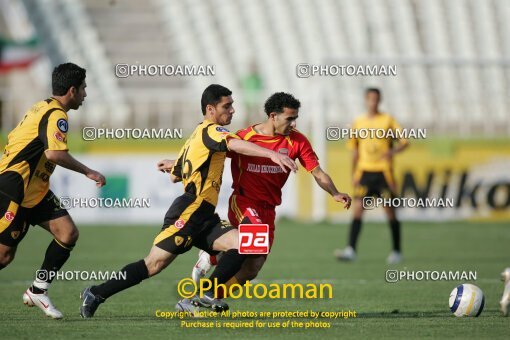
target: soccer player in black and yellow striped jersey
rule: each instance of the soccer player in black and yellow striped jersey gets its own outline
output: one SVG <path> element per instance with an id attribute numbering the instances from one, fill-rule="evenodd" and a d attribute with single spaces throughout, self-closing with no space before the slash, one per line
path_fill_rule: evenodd
<path id="1" fill-rule="evenodd" d="M 28 231 L 29 225 L 38 225 L 50 232 L 55 237 L 47 249 L 43 263 L 33 284 L 23 295 L 23 302 L 29 306 L 39 306 L 47 316 L 58 319 L 62 317 L 62 313 L 55 308 L 46 294 L 56 271 L 61 268 L 69 257 L 78 237 L 78 231 L 67 211 L 60 206 L 60 201 L 49 189 L 49 179 L 57 164 L 83 174 L 96 182 L 99 187 L 105 185 L 105 177 L 98 172 L 90 169 L 69 155 L 67 144 L 68 120 L 67 111 L 78 109 L 86 96 L 85 69 L 71 63 L 67 63 L 58 66 L 53 70 L 52 79 L 53 97 L 37 103 L 30 108 L 16 128 L 10 132 L 0 164 L 0 269 L 4 268 L 13 260 L 17 247 Z"/>
<path id="2" fill-rule="evenodd" d="M 165 216 L 162 230 L 156 237 L 148 256 L 121 269 L 126 275 L 126 279 L 113 279 L 96 286 L 85 288 L 81 295 L 82 303 L 80 310 L 82 317 L 89 318 L 93 316 L 98 306 L 108 298 L 113 295 L 159 273 L 173 261 L 178 255 L 186 252 L 194 246 L 213 254 L 225 252 L 210 278 L 212 282 L 225 283 L 239 270 L 246 257 L 238 252 L 238 230 L 226 222 L 221 221 L 215 210 L 217 204 L 227 150 L 246 155 L 269 158 L 286 172 L 296 170 L 296 164 L 287 156 L 243 140 L 223 127 L 230 124 L 234 112 L 232 94 L 230 90 L 220 85 L 213 84 L 206 88 L 202 95 L 201 106 L 204 119 L 195 129 L 180 151 L 176 162 L 165 160 L 158 163 L 158 169 L 171 169 L 171 178 L 173 182 L 183 182 L 184 193 L 173 202 Z M 219 311 L 227 310 L 229 305 L 215 298 L 211 290 L 202 297 L 197 296 L 195 302 L 201 306 Z"/>
<path id="3" fill-rule="evenodd" d="M 393 173 L 393 156 L 401 152 L 409 146 L 408 141 L 404 139 L 396 140 L 389 138 L 378 138 L 369 134 L 369 138 L 351 138 L 347 144 L 353 153 L 353 164 L 352 171 L 354 190 L 354 215 L 349 234 L 349 245 L 343 250 L 336 250 L 335 255 L 339 260 L 350 261 L 356 259 L 356 246 L 361 228 L 361 220 L 364 209 L 362 199 L 368 196 L 389 198 L 395 196 L 396 188 Z M 367 113 L 355 120 L 352 129 L 358 132 L 362 129 L 391 131 L 401 130 L 400 126 L 393 117 L 388 114 L 379 111 L 379 104 L 381 100 L 380 90 L 376 88 L 368 88 L 365 93 L 365 98 Z M 401 248 L 400 225 L 393 207 L 384 207 L 390 226 L 393 246 L 393 250 L 388 257 L 387 261 L 390 265 L 402 261 Z"/>

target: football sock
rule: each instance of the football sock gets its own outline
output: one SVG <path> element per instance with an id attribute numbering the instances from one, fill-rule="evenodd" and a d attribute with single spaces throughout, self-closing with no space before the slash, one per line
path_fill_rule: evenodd
<path id="1" fill-rule="evenodd" d="M 1 264 L 0 265 L 0 270 L 1 270 L 6 267 L 5 265 Z"/>
<path id="2" fill-rule="evenodd" d="M 42 265 L 36 276 L 37 276 L 30 289 L 34 294 L 40 294 L 47 290 L 55 276 L 57 271 L 61 269 L 70 256 L 70 253 L 74 247 L 74 244 L 71 245 L 65 244 L 54 239 L 49 245 L 46 251 L 44 260 Z"/>
<path id="3" fill-rule="evenodd" d="M 232 249 L 223 253 L 215 269 L 209 278 L 214 285 L 214 279 L 217 279 L 217 283 L 223 284 L 233 277 L 237 273 L 241 267 L 247 255 L 239 254 L 238 249 Z"/>
<path id="4" fill-rule="evenodd" d="M 393 250 L 399 252 L 401 251 L 400 244 L 401 233 L 400 228 L 400 223 L 398 220 L 394 219 L 389 222 L 391 231 L 392 238 Z"/>
<path id="5" fill-rule="evenodd" d="M 218 258 L 221 258 L 221 256 L 210 255 L 210 261 L 211 265 L 216 266 L 218 263 Z"/>
<path id="6" fill-rule="evenodd" d="M 361 220 L 359 219 L 353 219 L 350 230 L 349 239 L 349 244 L 355 251 L 357 242 L 361 229 Z"/>
<path id="7" fill-rule="evenodd" d="M 105 299 L 123 290 L 138 284 L 143 280 L 149 278 L 148 270 L 144 260 L 143 259 L 136 262 L 127 265 L 120 270 L 121 273 L 125 273 L 125 278 L 121 276 L 121 277 L 115 279 L 111 279 L 97 286 L 92 286 L 91 291 L 93 294 Z"/>

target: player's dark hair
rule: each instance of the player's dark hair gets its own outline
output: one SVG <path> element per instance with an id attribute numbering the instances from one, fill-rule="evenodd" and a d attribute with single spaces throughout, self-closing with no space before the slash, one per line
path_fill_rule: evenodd
<path id="1" fill-rule="evenodd" d="M 287 93 L 281 92 L 277 92 L 270 96 L 266 101 L 264 106 L 265 111 L 268 116 L 273 112 L 282 113 L 284 108 L 295 109 L 299 109 L 301 104 L 299 100 L 298 100 L 292 95 Z"/>
<path id="2" fill-rule="evenodd" d="M 215 84 L 210 84 L 204 91 L 201 98 L 201 109 L 204 116 L 205 114 L 207 105 L 211 105 L 215 106 L 221 101 L 221 97 L 228 96 L 232 95 L 232 91 L 225 87 L 221 85 Z"/>
<path id="3" fill-rule="evenodd" d="M 381 97 L 381 93 L 380 89 L 376 88 L 367 88 L 365 91 L 365 96 L 372 92 L 377 94 L 380 99 Z"/>
<path id="4" fill-rule="evenodd" d="M 52 94 L 58 96 L 62 96 L 66 94 L 70 87 L 74 87 L 78 89 L 85 79 L 86 75 L 86 70 L 72 63 L 65 63 L 61 64 L 54 68 L 52 75 Z"/>

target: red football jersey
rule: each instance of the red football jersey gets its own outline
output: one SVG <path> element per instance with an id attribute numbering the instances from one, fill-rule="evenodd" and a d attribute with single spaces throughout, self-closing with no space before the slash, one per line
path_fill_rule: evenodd
<path id="1" fill-rule="evenodd" d="M 247 156 L 234 153 L 229 154 L 232 158 L 231 166 L 234 194 L 243 196 L 251 200 L 258 202 L 264 202 L 269 205 L 276 206 L 281 204 L 282 189 L 289 176 L 290 172 L 284 173 L 280 166 L 273 162 L 268 158 Z M 315 169 L 319 165 L 318 158 L 307 138 L 302 134 L 296 130 L 292 130 L 288 136 L 279 135 L 273 136 L 262 135 L 256 133 L 252 126 L 235 133 L 241 138 L 261 146 L 289 156 L 293 160 L 298 159 L 304 168 L 309 172 Z"/>

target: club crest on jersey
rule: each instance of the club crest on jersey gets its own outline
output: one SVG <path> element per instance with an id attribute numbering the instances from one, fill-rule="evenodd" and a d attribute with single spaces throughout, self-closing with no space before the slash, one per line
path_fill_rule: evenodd
<path id="1" fill-rule="evenodd" d="M 278 151 L 278 153 L 286 155 L 288 155 L 289 152 L 287 148 L 280 148 Z"/>
<path id="2" fill-rule="evenodd" d="M 9 211 L 8 211 L 4 214 L 4 218 L 8 221 L 10 222 L 11 221 L 15 218 L 15 214 L 13 212 Z"/>
<path id="3" fill-rule="evenodd" d="M 183 242 L 184 241 L 183 237 L 180 236 L 176 236 L 174 239 L 176 246 L 180 246 Z"/>
<path id="4" fill-rule="evenodd" d="M 66 133 L 68 130 L 68 122 L 64 119 L 59 119 L 57 122 L 57 126 L 58 128 L 61 132 Z"/>
<path id="5" fill-rule="evenodd" d="M 20 233 L 20 231 L 12 231 L 11 234 L 12 238 L 15 240 L 19 237 Z"/>
<path id="6" fill-rule="evenodd" d="M 57 130 L 54 134 L 54 136 L 58 141 L 63 142 L 64 142 L 65 137 L 59 132 Z"/>
<path id="7" fill-rule="evenodd" d="M 177 220 L 174 224 L 174 226 L 178 229 L 182 229 L 184 227 L 185 223 L 186 222 L 182 219 Z"/>

